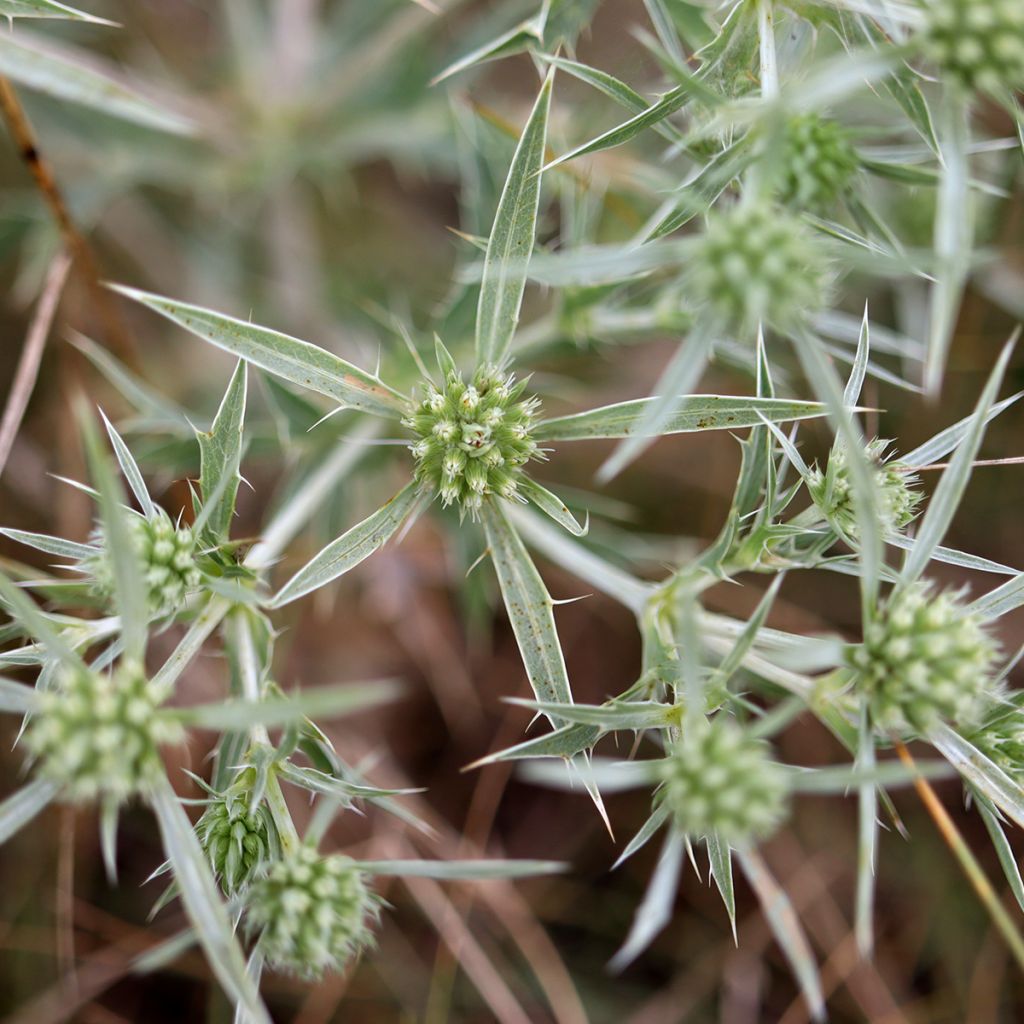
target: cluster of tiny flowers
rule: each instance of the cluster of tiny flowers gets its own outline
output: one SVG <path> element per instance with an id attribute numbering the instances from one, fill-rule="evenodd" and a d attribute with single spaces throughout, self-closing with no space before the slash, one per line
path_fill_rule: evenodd
<path id="1" fill-rule="evenodd" d="M 485 368 L 477 371 L 468 386 L 457 371 L 449 372 L 442 391 L 429 384 L 426 396 L 403 422 L 418 436 L 411 449 L 416 461 L 416 479 L 439 494 L 445 507 L 457 502 L 462 509 L 476 515 L 486 497 L 494 495 L 515 500 L 522 468 L 529 460 L 542 457 L 531 435 L 531 430 L 539 405 L 537 398 L 521 398 L 527 383 Z"/>
<path id="2" fill-rule="evenodd" d="M 846 191 L 859 165 L 858 157 L 846 130 L 839 122 L 821 117 L 813 113 L 792 118 L 784 130 L 780 190 L 780 198 L 785 204 L 805 209 L 818 209 L 831 203 Z"/>
<path id="3" fill-rule="evenodd" d="M 1008 698 L 997 701 L 991 712 L 977 732 L 970 737 L 971 741 L 1005 772 L 1020 783 L 1024 783 L 1024 706 L 1021 702 L 1022 696 L 1019 692 Z"/>
<path id="4" fill-rule="evenodd" d="M 915 488 L 920 478 L 904 468 L 897 462 L 883 462 L 888 441 L 877 439 L 868 444 L 867 453 L 870 461 L 875 464 L 874 476 L 876 487 L 876 513 L 886 533 L 898 532 L 905 528 L 916 515 L 922 496 Z M 854 490 L 845 449 L 839 448 L 832 453 L 826 473 L 816 468 L 812 470 L 808 486 L 813 499 L 829 521 L 835 523 L 846 536 L 854 538 L 860 536 L 854 504 Z"/>
<path id="5" fill-rule="evenodd" d="M 272 822 L 268 811 L 261 805 L 254 810 L 250 810 L 248 793 L 227 793 L 212 802 L 196 824 L 196 830 L 211 865 L 226 894 L 231 895 L 246 887 L 270 857 Z"/>
<path id="6" fill-rule="evenodd" d="M 24 737 L 26 748 L 37 764 L 38 774 L 59 784 L 67 798 L 80 803 L 102 798 L 121 802 L 146 790 L 164 771 L 158 748 L 163 744 L 180 742 L 184 735 L 180 723 L 159 709 L 168 693 L 146 678 L 142 666 L 126 661 L 112 674 L 67 668 L 55 689 L 40 692 L 38 709 L 31 716 Z"/>
<path id="7" fill-rule="evenodd" d="M 148 606 L 151 613 L 157 615 L 169 614 L 179 609 L 188 593 L 195 590 L 201 582 L 201 574 L 195 560 L 196 548 L 192 531 L 186 526 L 176 526 L 164 510 L 157 510 L 152 517 L 132 515 L 127 518 L 134 550 L 143 570 L 147 591 Z M 108 556 L 105 551 L 90 560 L 85 568 L 94 579 L 97 590 L 104 595 L 111 594 L 113 587 L 112 571 Z M 101 533 L 94 539 L 105 547 L 104 539 Z"/>
<path id="8" fill-rule="evenodd" d="M 716 717 L 688 730 L 670 748 L 667 758 L 660 764 L 661 785 L 655 796 L 656 804 L 668 807 L 677 828 L 693 838 L 715 833 L 734 845 L 741 845 L 769 836 L 781 822 L 785 814 L 788 792 L 783 770 L 770 759 L 768 744 L 745 733 L 737 724 L 721 716 Z"/>
<path id="9" fill-rule="evenodd" d="M 713 216 L 693 255 L 691 284 L 694 301 L 709 307 L 713 315 L 727 327 L 735 330 L 752 329 L 761 321 L 780 328 L 797 323 L 823 306 L 826 295 L 825 261 L 820 249 L 799 220 L 783 211 L 763 204 L 739 203 L 727 212 Z"/>
<path id="10" fill-rule="evenodd" d="M 1024 5 L 1018 0 L 922 0 L 924 20 L 921 42 L 925 56 L 966 89 L 994 93 L 1017 90 L 1024 87 Z"/>
<path id="11" fill-rule="evenodd" d="M 976 724 L 992 699 L 992 671 L 999 650 L 979 618 L 967 612 L 958 594 L 947 592 L 935 594 L 930 583 L 918 583 L 895 594 L 880 607 L 876 620 L 867 627 L 863 644 L 849 649 L 848 662 L 857 672 L 875 725 L 903 732 L 926 731 L 940 719 L 955 725 Z"/>
<path id="12" fill-rule="evenodd" d="M 275 863 L 250 887 L 247 903 L 247 925 L 252 932 L 259 933 L 259 946 L 269 966 L 311 979 L 321 977 L 327 970 L 338 970 L 372 942 L 372 927 L 379 913 L 379 899 L 368 889 L 362 873 L 349 858 L 339 855 L 322 856 L 310 846 L 303 847 Z"/>

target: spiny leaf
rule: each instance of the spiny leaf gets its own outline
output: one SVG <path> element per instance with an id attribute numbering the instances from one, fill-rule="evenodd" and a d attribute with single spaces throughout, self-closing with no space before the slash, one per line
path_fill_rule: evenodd
<path id="1" fill-rule="evenodd" d="M 561 862 L 534 860 L 455 860 L 451 861 L 411 860 L 378 860 L 374 861 L 357 861 L 355 866 L 371 875 L 428 878 L 440 880 L 480 880 L 520 878 L 564 872 L 569 866 Z"/>
<path id="2" fill-rule="evenodd" d="M 207 512 L 206 529 L 215 541 L 222 541 L 228 538 L 241 476 L 240 471 L 243 431 L 247 394 L 246 362 L 240 360 L 233 374 L 209 432 L 197 432 L 201 463 L 200 486 L 204 506 L 213 502 L 213 510 Z"/>
<path id="3" fill-rule="evenodd" d="M 270 607 L 280 607 L 328 583 L 349 571 L 386 543 L 425 500 L 417 485 L 412 481 L 386 504 L 330 544 L 315 556 L 286 583 L 270 602 Z"/>
<path id="4" fill-rule="evenodd" d="M 114 290 L 146 306 L 206 341 L 285 379 L 330 397 L 346 407 L 394 419 L 405 412 L 405 398 L 374 376 L 322 348 L 281 333 L 199 307 L 120 285 L 110 285 Z"/>
<path id="5" fill-rule="evenodd" d="M 79 20 L 102 25 L 117 27 L 116 23 L 53 0 L 0 0 L 0 16 L 8 19 L 25 18 Z"/>
<path id="6" fill-rule="evenodd" d="M 0 844 L 5 842 L 51 803 L 59 789 L 58 785 L 50 780 L 38 779 L 28 784 L 0 803 Z"/>
<path id="7" fill-rule="evenodd" d="M 505 361 L 518 320 L 527 274 L 527 267 L 535 239 L 541 180 L 540 174 L 544 157 L 554 71 L 550 70 L 545 79 L 535 104 L 518 143 L 499 202 L 485 255 L 476 322 L 476 352 L 478 365 L 499 366 Z"/>
<path id="8" fill-rule="evenodd" d="M 580 537 L 586 534 L 588 528 L 580 525 L 564 502 L 556 495 L 529 477 L 523 477 L 518 485 L 520 493 L 542 511 L 574 536 Z"/>

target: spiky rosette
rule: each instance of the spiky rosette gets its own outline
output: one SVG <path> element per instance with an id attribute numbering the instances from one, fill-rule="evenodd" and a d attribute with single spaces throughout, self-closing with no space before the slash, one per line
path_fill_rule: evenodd
<path id="1" fill-rule="evenodd" d="M 155 615 L 166 615 L 179 609 L 188 593 L 196 589 L 202 580 L 196 561 L 196 545 L 191 529 L 186 526 L 176 526 L 163 509 L 156 509 L 152 516 L 146 517 L 133 514 L 126 517 L 132 543 L 144 575 L 150 612 Z M 93 578 L 97 591 L 108 596 L 113 590 L 113 574 L 102 531 L 97 531 L 93 541 L 103 548 L 102 552 L 88 561 L 82 568 Z"/>
<path id="2" fill-rule="evenodd" d="M 712 217 L 692 256 L 691 289 L 694 301 L 707 307 L 724 328 L 736 331 L 751 330 L 760 322 L 784 329 L 800 322 L 824 305 L 826 294 L 826 262 L 820 247 L 798 219 L 782 210 L 760 203 L 739 203 L 726 212 Z"/>
<path id="3" fill-rule="evenodd" d="M 274 826 L 269 812 L 262 804 L 253 811 L 250 807 L 250 795 L 247 789 L 216 795 L 197 823 L 196 830 L 214 872 L 226 894 L 231 895 L 245 888 L 266 864 L 276 844 L 272 841 Z"/>
<path id="4" fill-rule="evenodd" d="M 836 121 L 824 118 L 816 114 L 807 114 L 792 118 L 786 125 L 783 136 L 780 182 L 780 199 L 785 204 L 804 209 L 819 209 L 832 203 L 847 190 L 859 165 L 857 153 L 844 126 Z"/>
<path id="5" fill-rule="evenodd" d="M 971 741 L 1005 772 L 1020 783 L 1024 784 L 1024 692 L 1018 691 L 994 701 L 978 730 L 970 736 Z"/>
<path id="6" fill-rule="evenodd" d="M 876 619 L 865 630 L 864 642 L 848 651 L 848 662 L 857 672 L 860 686 L 869 703 L 872 719 L 879 727 L 906 733 L 925 732 L 940 720 L 960 726 L 978 722 L 993 696 L 992 672 L 999 650 L 980 619 L 967 611 L 959 594 L 951 592 L 935 593 L 932 585 L 926 581 L 898 591 L 880 606 Z"/>
<path id="7" fill-rule="evenodd" d="M 367 886 L 362 873 L 349 858 L 339 855 L 322 856 L 312 847 L 302 846 L 298 851 L 273 864 L 250 888 L 247 904 L 247 925 L 251 932 L 259 934 L 259 947 L 271 967 L 310 978 L 317 978 L 329 970 L 338 970 L 372 942 L 372 928 L 379 915 L 379 900 Z"/>
<path id="8" fill-rule="evenodd" d="M 1018 0 L 921 0 L 923 23 L 920 38 L 923 54 L 950 78 L 968 90 L 994 94 L 1011 93 L 1024 87 L 1024 5 Z"/>
<path id="9" fill-rule="evenodd" d="M 38 709 L 30 719 L 23 739 L 40 775 L 60 784 L 66 797 L 78 803 L 102 798 L 120 802 L 145 791 L 164 771 L 158 748 L 164 744 L 180 742 L 184 734 L 180 723 L 159 709 L 169 693 L 148 680 L 141 665 L 124 661 L 113 674 L 68 668 L 61 676 L 55 689 L 40 691 Z"/>
<path id="10" fill-rule="evenodd" d="M 875 438 L 867 447 L 867 455 L 874 468 L 873 475 L 876 487 L 876 513 L 886 534 L 901 531 L 912 521 L 923 496 L 915 488 L 920 478 L 897 462 L 885 462 L 885 453 L 890 442 Z M 812 470 L 808 486 L 812 498 L 827 520 L 836 524 L 847 537 L 857 538 L 860 532 L 855 509 L 855 494 L 848 463 L 848 453 L 840 446 L 830 456 L 827 469 L 823 472 L 816 467 Z"/>
<path id="11" fill-rule="evenodd" d="M 530 433 L 540 403 L 535 397 L 523 398 L 526 382 L 487 368 L 479 369 L 468 386 L 457 369 L 447 368 L 442 391 L 430 383 L 426 387 L 426 395 L 404 422 L 419 438 L 410 448 L 416 460 L 416 478 L 439 494 L 445 506 L 456 503 L 475 516 L 485 497 L 493 495 L 508 499 L 517 499 L 517 483 L 528 460 L 542 457 Z"/>
<path id="12" fill-rule="evenodd" d="M 770 757 L 770 749 L 766 743 L 749 735 L 737 724 L 719 714 L 685 731 L 669 750 L 666 760 L 660 764 L 661 784 L 654 801 L 669 808 L 676 827 L 693 838 L 715 833 L 734 845 L 743 845 L 769 836 L 785 816 L 788 792 L 783 771 Z"/>

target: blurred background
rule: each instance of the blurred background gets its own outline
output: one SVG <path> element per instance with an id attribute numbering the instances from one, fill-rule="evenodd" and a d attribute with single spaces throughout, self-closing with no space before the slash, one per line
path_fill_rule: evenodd
<path id="1" fill-rule="evenodd" d="M 435 13 L 407 0 L 96 0 L 88 9 L 122 23 L 121 29 L 51 23 L 25 30 L 97 55 L 156 101 L 203 126 L 196 138 L 147 129 L 28 90 L 18 91 L 45 157 L 104 277 L 231 313 L 323 345 L 357 363 L 412 374 L 399 323 L 417 339 L 442 323 L 459 344 L 469 337 L 456 272 L 473 246 L 452 232 L 486 236 L 509 157 L 539 82 L 532 61 L 521 55 L 430 85 L 449 63 L 534 12 L 534 3 L 452 1 Z M 803 1022 L 807 1012 L 748 890 L 739 889 L 738 948 L 716 892 L 689 868 L 672 921 L 645 956 L 619 976 L 608 971 L 656 860 L 654 843 L 612 874 L 608 869 L 650 810 L 644 795 L 610 798 L 611 838 L 586 797 L 525 786 L 506 765 L 464 773 L 463 766 L 522 737 L 531 716 L 502 698 L 528 694 L 524 673 L 486 564 L 465 577 L 483 542 L 426 517 L 402 540 L 329 589 L 282 612 L 274 675 L 286 687 L 395 675 L 408 684 L 400 702 L 339 724 L 321 723 L 338 748 L 382 785 L 425 787 L 410 803 L 440 830 L 434 842 L 375 812 L 341 817 L 324 845 L 362 856 L 502 855 L 567 860 L 573 871 L 559 878 L 445 887 L 429 881 L 390 884 L 378 949 L 347 973 L 314 986 L 270 976 L 263 986 L 276 1017 L 295 1024 L 419 1021 L 629 1024 Z M 857 811 L 853 799 L 805 797 L 764 855 L 801 913 L 821 964 L 833 1022 L 995 1023 L 1024 1020 L 1022 979 L 912 790 L 895 795 L 911 841 L 889 831 L 881 836 L 875 964 L 857 961 L 852 926 Z M 176 905 L 146 921 L 162 884 L 144 882 L 161 860 L 152 818 L 141 808 L 124 815 L 120 846 L 121 886 L 106 884 L 94 816 L 53 808 L 0 850 L 0 1015 L 10 1023 L 230 1021 L 231 1013 L 195 952 L 148 976 L 131 972 L 132 958 L 183 924 Z M 123 424 L 165 507 L 176 515 L 199 468 L 187 422 L 209 423 L 231 372 L 231 359 L 119 299 L 97 304 L 83 274 L 73 272 L 63 292 L 28 413 L 0 481 L 2 525 L 84 539 L 91 528 L 89 501 L 54 477 L 85 475 L 70 399 L 81 390 Z M 735 439 L 724 433 L 664 439 L 603 492 L 577 499 L 596 513 L 592 541 L 652 579 L 715 536 L 728 509 L 740 455 Z M 871 429 L 906 451 L 969 411 L 1024 302 L 1020 160 L 977 218 L 991 260 L 966 295 L 941 402 L 870 383 Z M 573 321 L 570 304 L 531 288 L 523 318 L 535 346 L 535 381 L 551 410 L 646 396 L 680 337 L 670 318 L 629 335 Z M 0 145 L 1 396 L 7 394 L 35 305 L 60 243 L 51 215 L 9 138 Z M 313 430 L 303 398 L 253 375 L 250 441 L 235 537 L 256 538 L 269 513 L 350 426 L 341 416 Z M 547 182 L 541 241 L 580 233 L 621 240 L 641 224 L 667 172 L 639 158 L 655 144 L 644 139 Z M 629 612 L 596 594 L 556 612 L 576 699 L 597 702 L 626 688 L 639 674 L 639 640 Z M 631 30 L 650 23 L 641 0 L 587 0 L 562 6 L 564 41 L 584 60 L 651 94 L 662 84 Z M 1024 565 L 1020 466 L 980 467 L 946 543 L 1019 568 Z M 283 574 L 395 491 L 406 466 L 394 450 L 370 449 L 289 552 Z M 857 587 L 844 576 L 815 572 L 787 580 L 769 624 L 789 630 L 857 635 Z M 845 280 L 842 307 L 909 332 L 925 296 L 918 282 L 880 282 L 856 275 Z M 551 137 L 558 152 L 617 122 L 607 100 L 564 76 L 557 83 Z M 568 492 L 589 490 L 606 445 L 568 445 L 538 476 Z M 782 758 L 801 765 L 843 760 L 831 736 L 805 716 L 780 739 Z M 993 880 L 1003 880 L 979 818 L 964 810 L 958 784 L 937 786 Z M 984 459 L 1024 456 L 1024 413 L 1014 407 L 988 430 Z M 201 657 L 183 679 L 183 704 L 224 693 L 223 663 Z M 710 591 L 708 606 L 742 617 L 755 607 L 763 588 L 757 577 Z M 931 200 L 926 192 L 887 211 L 906 238 L 928 240 Z M 0 764 L 10 792 L 22 769 L 12 720 L 0 719 Z M 105 352 L 166 403 L 127 394 L 102 367 Z M 541 569 L 556 600 L 586 594 L 580 582 L 541 560 Z M 746 391 L 747 376 L 720 366 L 703 382 L 706 392 Z M 47 568 L 0 539 L 5 565 L 30 576 Z M 1013 134 L 995 111 L 979 110 L 976 133 L 994 138 Z M 1024 644 L 1021 611 L 1003 620 L 1005 650 Z M 196 735 L 179 765 L 202 773 L 208 750 Z M 993 581 L 942 568 L 935 574 L 979 592 Z M 1024 388 L 1024 360 L 1018 352 L 1005 390 Z M 803 438 L 811 453 L 825 451 L 825 434 L 810 428 Z M 173 648 L 174 632 L 157 639 L 155 658 Z M 181 793 L 196 796 L 183 772 L 174 772 Z M 775 343 L 784 382 L 787 347 Z"/>

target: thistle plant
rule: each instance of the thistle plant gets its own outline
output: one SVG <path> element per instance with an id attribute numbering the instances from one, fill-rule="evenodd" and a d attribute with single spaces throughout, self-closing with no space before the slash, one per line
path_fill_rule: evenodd
<path id="1" fill-rule="evenodd" d="M 954 423 L 941 394 L 961 296 L 979 263 L 973 230 L 1019 177 L 1019 140 L 997 138 L 971 113 L 992 100 L 1021 128 L 1017 91 L 1024 82 L 1024 9 L 1008 0 L 645 2 L 650 27 L 633 35 L 662 78 L 638 87 L 576 59 L 574 44 L 598 5 L 553 0 L 506 26 L 504 6 L 463 16 L 475 41 L 440 67 L 420 40 L 432 8 L 362 2 L 319 11 L 315 5 L 225 6 L 221 28 L 237 52 L 181 113 L 88 64 L 79 48 L 50 53 L 16 28 L 0 41 L 4 115 L 34 173 L 47 181 L 9 82 L 111 118 L 125 131 L 124 181 L 141 208 L 171 224 L 187 275 L 174 281 L 163 260 L 118 259 L 161 291 L 243 311 L 241 317 L 90 276 L 91 245 L 67 213 L 120 191 L 95 160 L 72 205 L 45 188 L 99 317 L 102 343 L 70 334 L 128 411 L 100 437 L 92 413 L 77 411 L 95 514 L 79 540 L 6 527 L 0 533 L 61 564 L 0 573 L 0 667 L 0 710 L 22 720 L 14 755 L 27 777 L 0 805 L 0 841 L 56 802 L 97 809 L 106 872 L 116 882 L 119 813 L 134 803 L 153 813 L 168 883 L 155 909 L 179 899 L 190 929 L 147 958 L 152 967 L 195 940 L 240 1020 L 270 1024 L 260 989 L 271 972 L 313 982 L 369 959 L 391 916 L 381 879 L 510 880 L 564 870 L 554 860 L 368 858 L 381 834 L 348 833 L 356 814 L 388 815 L 387 843 L 436 849 L 417 791 L 375 785 L 360 754 L 319 724 L 397 697 L 394 679 L 300 688 L 277 640 L 335 582 L 408 534 L 444 551 L 451 596 L 475 640 L 492 617 L 476 562 L 490 559 L 531 695 L 510 699 L 547 723 L 497 751 L 475 727 L 476 770 L 509 761 L 526 782 L 584 792 L 612 832 L 605 793 L 633 793 L 644 817 L 613 865 L 629 862 L 658 835 L 661 849 L 612 968 L 625 969 L 670 925 L 686 861 L 706 862 L 734 935 L 747 883 L 814 1019 L 827 1011 L 815 953 L 773 868 L 774 841 L 801 813 L 804 793 L 852 798 L 857 822 L 849 915 L 861 957 L 873 956 L 876 870 L 902 835 L 902 803 L 921 793 L 1014 958 L 1024 969 L 1024 936 L 928 785 L 931 778 L 958 781 L 1020 906 L 1024 892 L 1007 830 L 1024 826 L 1024 719 L 998 620 L 1024 605 L 1024 577 L 1016 567 L 946 545 L 991 423 L 1021 397 L 1001 395 L 1013 348 L 964 350 L 987 374 L 973 411 Z M 375 166 L 383 156 L 395 168 L 459 182 L 456 267 L 437 260 L 411 288 L 361 232 L 353 285 L 313 210 L 371 218 L 375 204 L 332 194 L 338 171 Z M 632 465 L 657 438 L 728 430 L 740 445 L 736 482 L 713 537 L 678 537 L 684 513 L 670 460 L 648 488 L 662 534 L 642 534 L 626 482 L 614 501 L 599 487 Z M 597 660 L 592 704 L 575 700 L 551 597 L 535 556 L 622 605 L 636 623 L 641 659 L 624 683 Z M 111 354 L 128 298 L 176 328 L 158 341 L 177 353 L 181 329 L 238 359 L 214 414 L 187 407 L 152 371 Z M 489 62 L 519 55 L 541 78 L 525 117 L 425 87 L 432 74 L 453 91 Z M 498 1019 L 525 1019 L 480 946 L 458 936 L 468 972 Z M 591 493 L 573 487 L 567 452 L 575 441 L 615 441 Z M 944 423 L 926 442 L 905 446 L 887 410 L 894 394 Z M 112 27 L 62 3 L 0 3 L 0 15 L 62 17 L 87 34 Z M 273 514 L 237 525 L 243 462 L 257 483 L 274 480 Z M 832 608 L 811 608 L 800 583 L 826 576 L 859 612 L 838 629 Z M 930 248 L 903 236 L 898 211 L 923 192 L 935 202 Z M 595 135 L 585 101 L 570 107 L 568 76 L 622 112 Z M 1016 316 L 1014 271 L 1008 265 L 975 285 Z M 611 364 L 630 390 L 595 408 L 585 394 Z M 775 628 L 781 596 L 818 619 L 822 630 Z M 199 744 L 193 729 L 215 737 L 197 776 L 168 769 Z M 187 682 L 199 654 L 221 692 L 196 703 Z M 810 758 L 801 733 L 811 719 L 831 741 L 832 763 Z M 722 589 L 756 594 L 745 617 L 716 611 Z M 228 254 L 238 273 L 206 288 L 209 253 Z M 559 974 L 552 1015 L 582 1018 Z M 699 391 L 708 368 L 738 382 L 728 394 Z M 338 624 L 356 619 L 349 589 L 336 590 Z M 38 222 L 25 249 L 46 252 L 53 227 Z M 281 94 L 264 103 L 266 66 L 281 69 Z M 411 217 L 385 226 L 415 252 Z M 254 322 L 254 315 L 319 339 L 317 345 Z M 448 942 L 452 915 L 424 905 Z M 201 215 L 210 205 L 231 210 L 231 224 Z M 121 241 L 101 210 L 96 235 Z M 550 837 L 533 830 L 537 856 L 549 855 Z M 552 983 L 548 965 L 532 966 L 541 990 Z M 431 980 L 431 1013 L 449 997 Z M 154 336 L 155 321 L 139 317 L 138 337 Z M 971 574 L 971 589 L 939 581 Z M 436 529 L 416 529 L 429 509 Z"/>

